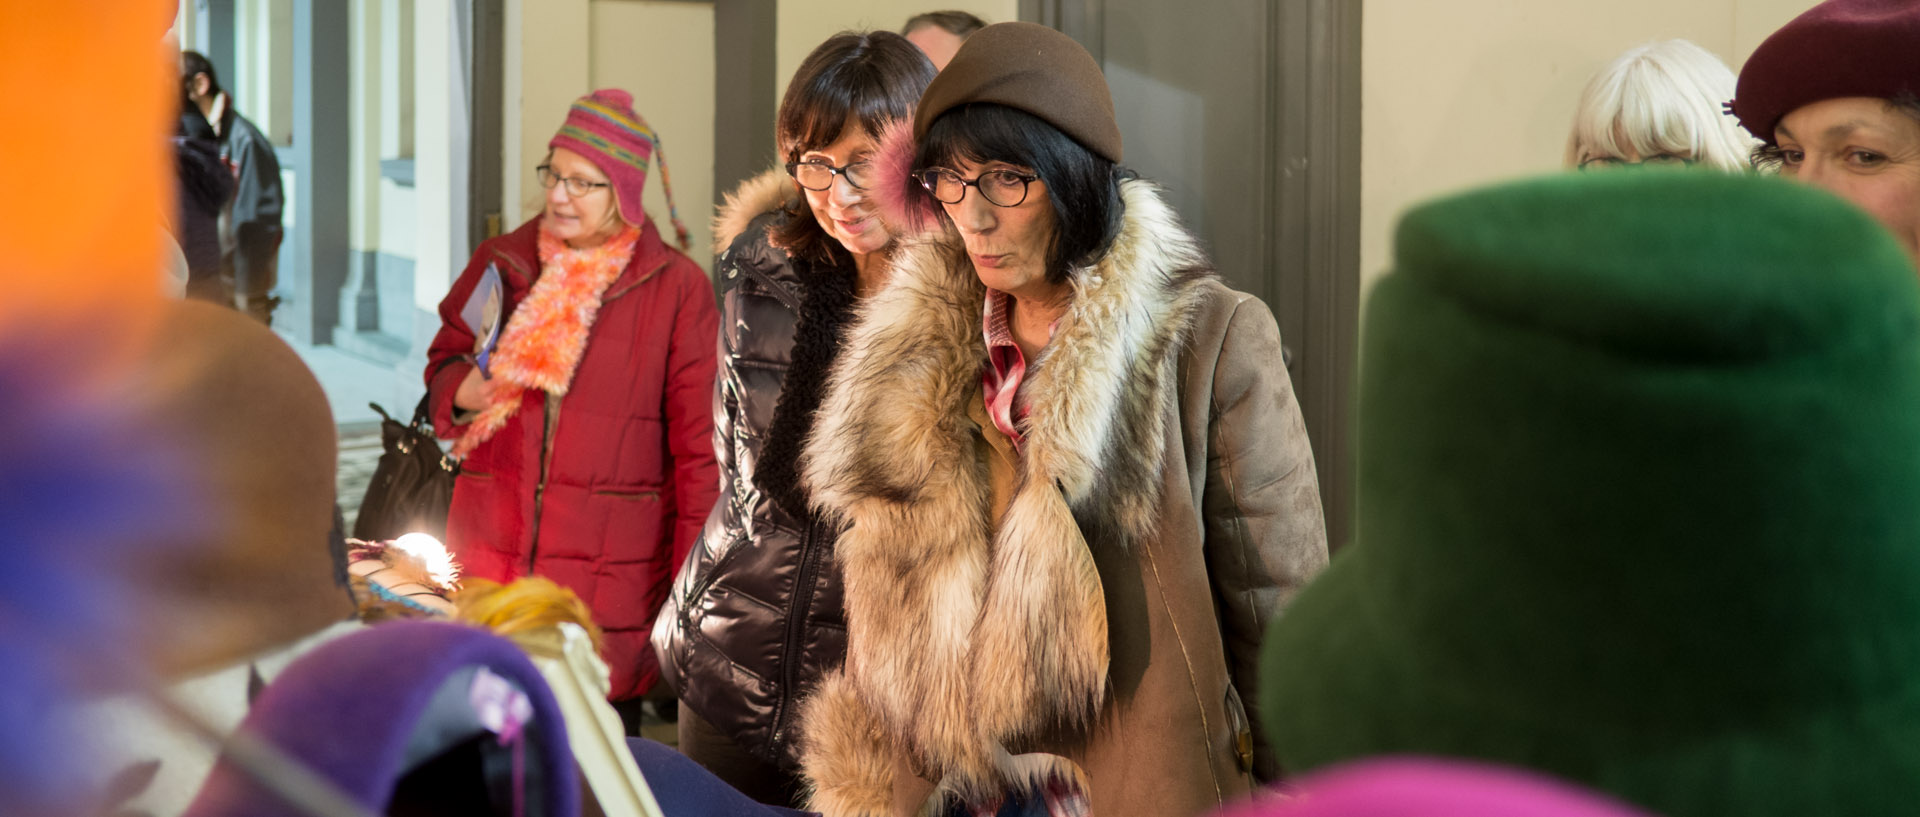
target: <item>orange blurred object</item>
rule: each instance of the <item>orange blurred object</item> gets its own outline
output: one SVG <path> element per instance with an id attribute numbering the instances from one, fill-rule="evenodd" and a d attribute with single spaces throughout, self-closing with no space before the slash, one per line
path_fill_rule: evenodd
<path id="1" fill-rule="evenodd" d="M 178 112 L 177 47 L 167 34 L 176 0 L 0 0 L 0 99 L 8 100 L 14 113 L 0 135 L 0 279 L 0 343 L 19 330 L 52 325 L 80 326 L 110 347 L 121 347 L 147 330 L 162 301 L 161 232 L 173 200 L 170 137 Z"/>

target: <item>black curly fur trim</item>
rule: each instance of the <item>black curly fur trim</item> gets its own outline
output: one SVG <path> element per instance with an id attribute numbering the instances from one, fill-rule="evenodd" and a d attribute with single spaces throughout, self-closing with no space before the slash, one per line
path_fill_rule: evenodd
<path id="1" fill-rule="evenodd" d="M 850 257 L 843 250 L 834 253 L 834 264 L 814 264 L 796 256 L 790 260 L 802 284 L 801 311 L 797 318 L 790 368 L 786 372 L 753 479 L 755 486 L 795 520 L 811 519 L 807 497 L 799 476 L 799 458 L 812 431 L 817 410 L 823 398 L 827 378 L 838 355 L 844 329 L 851 321 L 856 298 L 856 274 Z"/>

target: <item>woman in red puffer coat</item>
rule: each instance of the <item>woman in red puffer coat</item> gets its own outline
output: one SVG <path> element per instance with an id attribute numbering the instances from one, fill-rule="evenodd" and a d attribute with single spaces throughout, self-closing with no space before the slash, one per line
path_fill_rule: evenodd
<path id="1" fill-rule="evenodd" d="M 636 697 L 654 685 L 660 669 L 647 639 L 654 618 L 718 491 L 709 406 L 715 368 L 716 310 L 709 282 L 693 260 L 666 245 L 640 206 L 648 159 L 659 143 L 623 91 L 601 90 L 575 102 L 537 172 L 547 191 L 544 213 L 509 234 L 485 241 L 441 304 L 442 327 L 430 347 L 426 375 L 434 426 L 461 460 L 446 536 L 466 575 L 503 581 L 530 574 L 546 576 L 580 594 L 605 632 L 614 701 Z M 503 288 L 502 331 L 485 373 L 475 364 L 475 332 L 461 315 L 489 264 L 497 268 Z M 673 220 L 682 247 L 687 235 L 676 216 Z"/>

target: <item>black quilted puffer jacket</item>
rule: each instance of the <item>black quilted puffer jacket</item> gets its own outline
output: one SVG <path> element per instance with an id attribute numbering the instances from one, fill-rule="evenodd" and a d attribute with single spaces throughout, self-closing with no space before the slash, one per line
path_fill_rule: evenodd
<path id="1" fill-rule="evenodd" d="M 715 446 L 722 482 L 719 499 L 657 619 L 653 639 L 665 680 L 678 692 L 681 703 L 729 735 L 742 748 L 786 769 L 798 769 L 794 737 L 797 705 L 824 671 L 841 665 L 847 645 L 839 573 L 833 564 L 834 527 L 811 516 L 799 485 L 797 462 L 853 303 L 853 268 L 800 263 L 768 244 L 767 227 L 784 214 L 761 211 L 715 261 L 722 285 L 719 362 L 714 401 Z"/>

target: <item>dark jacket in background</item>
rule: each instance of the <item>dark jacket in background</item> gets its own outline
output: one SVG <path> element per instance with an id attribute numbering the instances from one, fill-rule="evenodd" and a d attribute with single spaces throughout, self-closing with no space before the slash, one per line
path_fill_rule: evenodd
<path id="1" fill-rule="evenodd" d="M 273 289 L 277 275 L 277 255 L 283 234 L 282 215 L 284 202 L 280 169 L 272 144 L 250 121 L 237 113 L 229 96 L 221 116 L 218 132 L 220 158 L 226 161 L 235 175 L 237 186 L 222 234 L 223 262 L 229 267 L 235 292 L 242 295 L 263 296 Z"/>
<path id="2" fill-rule="evenodd" d="M 813 517 L 798 486 L 797 461 L 853 302 L 853 267 L 804 264 L 768 244 L 767 227 L 788 216 L 777 211 L 794 190 L 784 173 L 774 171 L 744 184 L 720 213 L 715 243 L 727 247 L 715 264 L 723 286 L 718 376 L 713 397 L 714 445 L 722 477 L 721 494 L 659 617 L 653 636 L 665 679 L 676 689 L 683 704 L 757 758 L 789 770 L 798 769 L 794 735 L 796 705 L 823 673 L 843 662 L 846 640 L 839 575 L 832 556 L 836 530 Z"/>
<path id="3" fill-rule="evenodd" d="M 188 287 L 190 295 L 217 302 L 230 303 L 230 299 L 222 299 L 219 279 L 222 250 L 219 223 L 220 214 L 231 200 L 235 189 L 235 180 L 221 160 L 219 144 L 211 127 L 197 109 L 187 104 L 182 111 L 172 143 L 177 181 L 176 208 L 170 230 L 186 258 L 189 271 Z"/>

